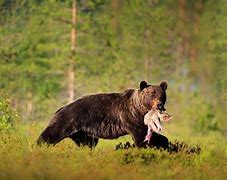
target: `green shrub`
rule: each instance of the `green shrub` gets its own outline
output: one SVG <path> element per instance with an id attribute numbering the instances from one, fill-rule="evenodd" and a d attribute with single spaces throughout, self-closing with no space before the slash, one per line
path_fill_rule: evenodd
<path id="1" fill-rule="evenodd" d="M 191 118 L 195 120 L 195 126 L 196 130 L 201 131 L 208 131 L 206 130 L 216 131 L 220 130 L 219 126 L 219 122 L 217 117 L 217 113 L 213 105 L 205 100 L 206 99 L 196 96 L 192 100 L 190 108 L 189 106 L 190 111 L 189 113 Z"/>
<path id="2" fill-rule="evenodd" d="M 211 130 L 216 131 L 214 130 L 219 130 L 218 126 L 218 122 L 214 112 L 211 105 L 207 103 L 202 105 L 205 106 L 201 109 L 203 109 L 198 115 L 197 119 L 200 130 Z"/>
<path id="3" fill-rule="evenodd" d="M 17 122 L 18 117 L 17 113 L 10 107 L 10 103 L 9 99 L 2 97 L 0 97 L 0 132 L 4 132 L 9 130 L 13 128 L 15 125 L 16 120 Z"/>

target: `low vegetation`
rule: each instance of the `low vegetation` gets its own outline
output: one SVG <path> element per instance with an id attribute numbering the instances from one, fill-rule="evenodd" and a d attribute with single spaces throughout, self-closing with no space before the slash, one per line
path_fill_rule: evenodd
<path id="1" fill-rule="evenodd" d="M 226 169 L 227 155 L 226 146 L 227 148 L 227 142 L 220 133 L 212 132 L 205 136 L 200 134 L 185 134 L 179 137 L 174 131 L 169 139 L 173 142 L 172 146 L 178 147 L 179 152 L 170 152 L 162 150 L 148 149 L 140 149 L 134 148 L 115 150 L 115 146 L 120 142 L 124 143 L 128 141 L 132 143 L 131 137 L 127 136 L 114 140 L 101 140 L 98 145 L 93 151 L 88 148 L 79 148 L 69 139 L 64 140 L 55 146 L 48 147 L 44 146 L 40 147 L 36 146 L 35 141 L 44 125 L 42 124 L 33 123 L 26 126 L 22 125 L 13 130 L 0 134 L 0 179 L 15 179 L 19 177 L 26 179 L 87 179 L 91 178 L 104 179 L 143 179 L 158 178 L 197 179 L 224 179 L 227 175 Z M 199 153 L 189 153 L 184 151 L 197 145 L 202 149 Z M 184 143 L 174 142 L 174 139 L 184 139 L 188 145 L 183 145 Z M 170 132 L 166 134 L 171 134 Z"/>

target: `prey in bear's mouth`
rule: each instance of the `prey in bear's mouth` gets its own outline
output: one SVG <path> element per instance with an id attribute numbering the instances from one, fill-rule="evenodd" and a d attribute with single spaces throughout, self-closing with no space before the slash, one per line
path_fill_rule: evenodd
<path id="1" fill-rule="evenodd" d="M 152 133 L 155 132 L 157 133 L 161 131 L 162 130 L 162 126 L 161 121 L 166 122 L 172 119 L 172 115 L 171 117 L 168 113 L 158 110 L 160 109 L 152 109 L 145 115 L 144 120 L 144 124 L 148 126 L 148 129 L 147 134 L 144 141 L 147 141 L 149 143 L 152 137 Z"/>

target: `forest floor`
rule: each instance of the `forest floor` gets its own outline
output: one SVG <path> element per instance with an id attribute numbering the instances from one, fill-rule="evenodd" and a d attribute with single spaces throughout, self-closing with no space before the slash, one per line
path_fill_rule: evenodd
<path id="1" fill-rule="evenodd" d="M 170 140 L 178 139 L 183 140 L 192 147 L 199 145 L 201 149 L 200 153 L 194 153 L 190 154 L 184 151 L 180 151 L 176 153 L 172 153 L 153 149 L 140 149 L 134 148 L 115 150 L 115 146 L 121 142 L 125 143 L 129 140 L 132 144 L 131 136 L 126 136 L 113 140 L 100 140 L 94 151 L 87 148 L 78 148 L 70 139 L 66 139 L 55 146 L 47 147 L 45 146 L 39 147 L 35 145 L 35 141 L 44 126 L 36 123 L 28 125 L 22 126 L 8 133 L 0 134 L 0 179 L 125 179 L 213 179 L 227 179 L 227 139 L 218 133 L 209 133 L 205 135 L 190 135 L 187 133 L 180 135 L 175 134 Z"/>

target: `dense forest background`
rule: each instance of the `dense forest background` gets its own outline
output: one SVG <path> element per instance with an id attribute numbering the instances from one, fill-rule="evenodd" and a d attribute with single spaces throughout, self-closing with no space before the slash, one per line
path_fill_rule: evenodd
<path id="1" fill-rule="evenodd" d="M 166 108 L 174 117 L 173 123 L 177 126 L 184 126 L 203 132 L 216 130 L 226 134 L 226 109 L 227 95 L 226 91 L 227 79 L 227 0 L 172 0 L 168 1 L 160 0 L 76 0 L 76 22 L 72 22 L 72 0 L 0 0 L 0 96 L 7 100 L 1 100 L 1 106 L 11 106 L 16 109 L 22 122 L 26 123 L 33 122 L 47 121 L 57 108 L 69 102 L 69 88 L 73 89 L 75 99 L 86 94 L 102 92 L 119 92 L 129 88 L 137 88 L 141 80 L 146 80 L 152 84 L 156 84 L 163 80 L 168 82 L 168 97 Z M 72 28 L 75 35 L 75 50 L 72 51 Z"/>

